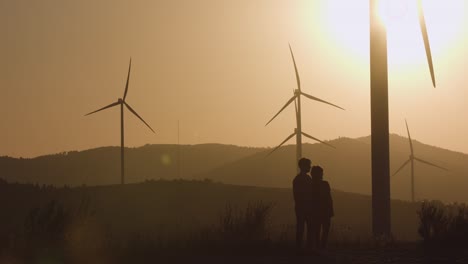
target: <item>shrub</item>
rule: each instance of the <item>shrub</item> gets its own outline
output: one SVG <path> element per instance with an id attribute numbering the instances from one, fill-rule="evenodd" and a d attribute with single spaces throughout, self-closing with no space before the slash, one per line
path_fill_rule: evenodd
<path id="1" fill-rule="evenodd" d="M 456 245 L 468 245 L 468 209 L 466 205 L 462 204 L 445 205 L 439 202 L 423 202 L 421 208 L 418 212 L 419 220 L 420 220 L 419 233 L 426 243 L 433 244 Z"/>
<path id="2" fill-rule="evenodd" d="M 83 199 L 78 206 L 74 207 L 66 208 L 57 201 L 53 200 L 41 207 L 38 207 L 31 210 L 26 218 L 24 225 L 25 237 L 26 240 L 33 243 L 40 243 L 45 245 L 62 243 L 69 238 L 69 234 L 71 230 L 85 226 L 94 214 L 90 207 L 89 199 Z"/>
<path id="3" fill-rule="evenodd" d="M 235 241 L 239 242 L 256 241 L 265 241 L 270 239 L 270 216 L 273 205 L 271 204 L 265 204 L 261 201 L 256 203 L 249 203 L 245 211 L 238 210 L 229 204 L 226 207 L 224 213 L 220 215 L 219 233 L 224 241 Z"/>
<path id="4" fill-rule="evenodd" d="M 2 178 L 0 178 L 0 186 L 4 185 L 8 185 L 8 182 Z"/>

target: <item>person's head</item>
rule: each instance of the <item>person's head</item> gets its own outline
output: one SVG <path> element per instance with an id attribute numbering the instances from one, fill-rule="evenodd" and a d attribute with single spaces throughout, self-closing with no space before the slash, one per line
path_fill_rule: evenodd
<path id="1" fill-rule="evenodd" d="M 319 166 L 313 166 L 311 169 L 311 175 L 313 178 L 322 179 L 323 179 L 323 168 Z"/>
<path id="2" fill-rule="evenodd" d="M 302 158 L 298 161 L 298 165 L 300 169 L 301 173 L 305 173 L 309 172 L 309 171 L 311 167 L 311 160 L 306 158 Z"/>

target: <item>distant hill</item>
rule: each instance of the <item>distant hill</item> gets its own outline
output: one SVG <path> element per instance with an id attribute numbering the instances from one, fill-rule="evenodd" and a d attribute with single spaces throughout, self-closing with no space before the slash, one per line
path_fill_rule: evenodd
<path id="1" fill-rule="evenodd" d="M 106 185 L 120 183 L 120 147 L 103 147 L 84 151 L 73 151 L 27 159 L 6 157 L 0 157 L 0 177 L 10 182 L 47 184 L 59 186 L 67 185 L 71 186 L 82 185 Z M 201 144 L 199 145 L 181 145 L 179 149 L 178 145 L 148 145 L 136 148 L 126 148 L 125 152 L 126 178 L 127 183 L 140 182 L 147 179 L 157 179 L 161 178 L 172 179 L 178 178 L 178 156 L 176 152 L 180 151 L 180 178 L 193 178 L 197 175 L 205 173 L 213 169 L 261 151 L 263 149 L 216 144 Z"/>
<path id="2" fill-rule="evenodd" d="M 356 139 L 344 138 L 328 141 L 337 148 L 335 150 L 322 144 L 304 144 L 303 149 L 303 155 L 312 159 L 313 164 L 321 165 L 325 170 L 325 177 L 331 184 L 333 188 L 349 192 L 365 194 L 371 194 L 371 154 L 370 137 Z M 436 199 L 448 202 L 468 202 L 468 194 L 465 190 L 468 185 L 468 155 L 427 145 L 415 141 L 413 142 L 415 153 L 418 157 L 447 168 L 448 172 L 419 163 L 415 164 L 416 197 L 420 200 L 425 199 Z M 258 186 L 279 187 L 289 187 L 295 172 L 295 145 L 287 145 L 266 158 L 268 151 L 259 152 L 221 167 L 201 176 L 226 183 Z M 408 139 L 397 135 L 392 135 L 390 139 L 391 149 L 391 172 L 396 171 L 409 157 L 409 146 Z M 392 186 L 392 198 L 410 200 L 410 170 L 408 166 L 391 180 Z"/>
<path id="3" fill-rule="evenodd" d="M 286 145 L 273 154 L 266 157 L 271 148 L 254 148 L 215 144 L 180 146 L 180 178 L 189 179 L 212 179 L 219 182 L 242 185 L 289 188 L 295 172 L 295 145 Z M 78 152 L 71 152 L 28 159 L 20 159 L 5 157 L 0 158 L 0 177 L 10 182 L 23 182 L 58 185 L 103 185 L 119 183 L 120 177 L 119 167 L 120 161 L 119 147 L 108 147 Z M 330 182 L 333 188 L 349 192 L 364 194 L 371 194 L 371 167 L 370 136 L 356 139 L 342 138 L 330 141 L 337 149 L 330 148 L 322 144 L 303 144 L 304 156 L 311 158 L 314 164 L 318 164 L 325 168 L 325 176 Z M 417 163 L 415 167 L 416 179 L 416 199 L 436 199 L 448 202 L 468 202 L 468 194 L 465 190 L 468 185 L 468 155 L 427 145 L 414 140 L 415 154 L 421 158 L 448 168 L 448 172 Z M 177 173 L 177 145 L 148 145 L 140 148 L 131 148 L 126 150 L 126 167 L 127 183 L 140 182 L 146 179 L 174 179 L 179 177 Z M 391 135 L 391 163 L 392 173 L 409 157 L 408 139 L 397 135 Z M 392 198 L 407 200 L 410 198 L 410 171 L 408 167 L 392 179 Z"/>

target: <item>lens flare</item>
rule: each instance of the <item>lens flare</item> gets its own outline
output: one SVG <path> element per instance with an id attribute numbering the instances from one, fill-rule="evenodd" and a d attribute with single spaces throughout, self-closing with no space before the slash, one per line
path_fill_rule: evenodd
<path id="1" fill-rule="evenodd" d="M 386 25 L 391 25 L 395 23 L 399 24 L 406 20 L 407 20 L 410 6 L 409 4 L 409 0 L 381 0 L 379 4 L 379 15 Z M 417 1 L 412 1 L 415 2 Z"/>
<path id="2" fill-rule="evenodd" d="M 167 154 L 165 154 L 161 156 L 161 163 L 166 166 L 167 166 L 171 165 L 172 161 L 171 156 Z"/>
<path id="3" fill-rule="evenodd" d="M 409 68 L 426 69 L 426 58 L 418 18 L 418 0 L 381 0 L 379 6 L 379 15 L 386 25 L 388 36 L 389 65 L 405 71 Z M 351 1 L 333 0 L 328 0 L 323 5 L 323 14 L 322 19 L 328 28 L 327 32 L 332 44 L 345 54 L 351 54 L 363 63 L 368 63 L 369 55 L 369 0 L 355 0 Z M 436 61 L 438 56 L 446 55 L 459 45 L 460 41 L 464 36 L 463 31 L 463 26 L 466 22 L 464 18 L 465 0 L 442 1 L 438 0 L 422 0 L 423 7 L 433 55 Z"/>

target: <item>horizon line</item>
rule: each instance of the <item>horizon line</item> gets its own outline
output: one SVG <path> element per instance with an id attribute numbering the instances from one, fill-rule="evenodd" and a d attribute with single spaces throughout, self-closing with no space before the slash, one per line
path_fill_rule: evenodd
<path id="1" fill-rule="evenodd" d="M 104 148 L 120 148 L 120 146 L 106 145 L 108 146 L 97 146 L 88 148 L 63 151 L 28 156 L 24 156 L 18 155 L 14 156 L 7 154 L 0 154 L 0 158 L 28 159 L 34 159 L 42 157 L 50 156 L 73 152 L 81 152 L 99 149 Z M 187 146 L 210 145 L 216 145 L 233 146 L 243 148 L 255 148 L 268 150 L 276 147 L 275 145 L 269 146 L 262 146 L 242 145 L 229 143 L 213 142 L 202 142 L 204 143 L 184 144 L 180 144 L 180 146 Z M 423 142 L 416 139 L 412 139 L 413 142 L 417 142 L 421 144 L 464 155 L 468 155 L 468 152 L 465 152 L 444 147 L 433 145 L 428 144 Z M 129 149 L 136 149 L 148 146 L 155 146 L 172 145 L 177 146 L 177 143 L 145 143 L 147 144 L 136 146 L 128 146 L 124 148 Z M 366 136 L 350 137 L 344 136 L 340 136 L 336 138 L 332 139 L 322 140 L 326 142 L 329 142 L 341 139 L 348 139 L 357 140 L 366 138 L 372 135 L 368 135 Z M 408 139 L 408 137 L 397 133 L 390 133 L 391 136 L 398 136 L 403 138 Z M 318 142 L 314 143 L 304 142 L 303 145 L 309 145 L 322 144 Z M 282 146 L 284 147 L 294 145 L 293 143 Z"/>

